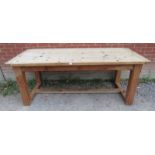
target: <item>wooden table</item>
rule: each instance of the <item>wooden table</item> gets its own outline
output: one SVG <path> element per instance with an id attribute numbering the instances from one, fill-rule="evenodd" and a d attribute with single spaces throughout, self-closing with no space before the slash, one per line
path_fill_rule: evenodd
<path id="1" fill-rule="evenodd" d="M 36 93 L 50 93 L 49 90 L 45 90 L 40 88 L 41 84 L 41 80 L 40 73 L 44 71 L 53 71 L 51 72 L 60 71 L 104 71 L 102 70 L 109 71 L 115 71 L 116 74 L 114 84 L 115 82 L 116 88 L 111 89 L 79 90 L 61 90 L 59 91 L 55 90 L 50 92 L 52 93 L 105 93 L 103 92 L 110 93 L 120 93 L 127 104 L 132 104 L 134 100 L 135 95 L 139 77 L 143 64 L 150 62 L 150 61 L 142 56 L 131 50 L 127 48 L 69 48 L 65 48 L 63 49 L 29 49 L 18 55 L 6 63 L 11 65 L 16 75 L 16 79 L 19 86 L 24 106 L 25 105 L 30 105 L 33 98 Z M 36 85 L 30 94 L 26 79 L 25 72 L 35 72 Z M 121 70 L 130 70 L 130 75 L 127 90 L 122 89 L 120 84 L 121 74 Z"/>

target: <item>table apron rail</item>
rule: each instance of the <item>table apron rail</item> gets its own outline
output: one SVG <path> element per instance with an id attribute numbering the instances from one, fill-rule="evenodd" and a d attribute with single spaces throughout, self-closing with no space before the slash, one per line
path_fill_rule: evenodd
<path id="1" fill-rule="evenodd" d="M 27 72 L 44 71 L 103 71 L 101 70 L 106 71 L 122 70 L 133 70 L 134 66 L 135 65 L 105 65 L 101 66 L 17 66 L 12 68 L 18 68 L 22 71 Z"/>

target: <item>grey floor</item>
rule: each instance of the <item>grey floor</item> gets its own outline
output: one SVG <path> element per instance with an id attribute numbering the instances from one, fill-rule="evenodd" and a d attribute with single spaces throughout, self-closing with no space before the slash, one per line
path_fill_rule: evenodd
<path id="1" fill-rule="evenodd" d="M 141 84 L 138 88 L 137 94 L 135 98 L 134 104 L 130 106 L 129 105 L 125 105 L 120 95 L 118 94 L 38 94 L 34 99 L 31 105 L 32 106 L 23 106 L 21 100 L 20 94 L 5 97 L 1 96 L 0 97 L 0 110 L 11 111 L 46 111 L 50 110 L 51 111 L 154 111 L 155 109 L 155 83 L 150 83 L 152 84 Z"/>

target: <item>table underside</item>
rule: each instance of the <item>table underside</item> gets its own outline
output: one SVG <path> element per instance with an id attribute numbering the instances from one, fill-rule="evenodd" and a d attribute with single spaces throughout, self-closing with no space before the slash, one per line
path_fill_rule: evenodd
<path id="1" fill-rule="evenodd" d="M 30 105 L 31 102 L 34 96 L 39 93 L 63 93 L 61 94 L 70 93 L 68 94 L 77 93 L 75 94 L 84 93 L 120 93 L 124 100 L 126 104 L 132 104 L 134 100 L 134 96 L 136 92 L 136 89 L 140 73 L 142 68 L 142 64 L 125 64 L 123 65 L 102 65 L 76 66 L 19 66 L 13 67 L 14 71 L 16 75 L 16 79 L 19 86 L 24 106 L 25 105 Z M 98 89 L 74 89 L 70 90 L 62 89 L 52 89 L 42 88 L 41 85 L 42 81 L 41 80 L 41 72 L 58 72 L 65 71 L 67 72 L 72 71 L 115 71 L 115 78 L 114 80 L 115 88 L 105 89 L 102 88 Z M 36 85 L 30 93 L 27 84 L 25 72 L 34 72 L 35 74 Z M 121 71 L 123 71 L 124 70 L 128 70 L 130 71 L 130 75 L 127 90 L 125 90 L 121 87 L 120 83 L 121 77 Z"/>

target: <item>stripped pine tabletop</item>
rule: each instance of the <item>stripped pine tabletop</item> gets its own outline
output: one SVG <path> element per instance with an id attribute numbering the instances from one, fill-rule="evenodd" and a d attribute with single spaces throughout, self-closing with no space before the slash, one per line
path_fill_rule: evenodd
<path id="1" fill-rule="evenodd" d="M 6 63 L 6 64 L 10 64 L 12 66 L 58 66 L 77 65 L 98 65 L 125 64 L 143 64 L 151 61 L 149 61 L 149 60 L 128 48 L 63 48 L 57 49 L 53 48 L 48 48 L 44 49 L 30 49 L 26 50 L 15 57 Z"/>

